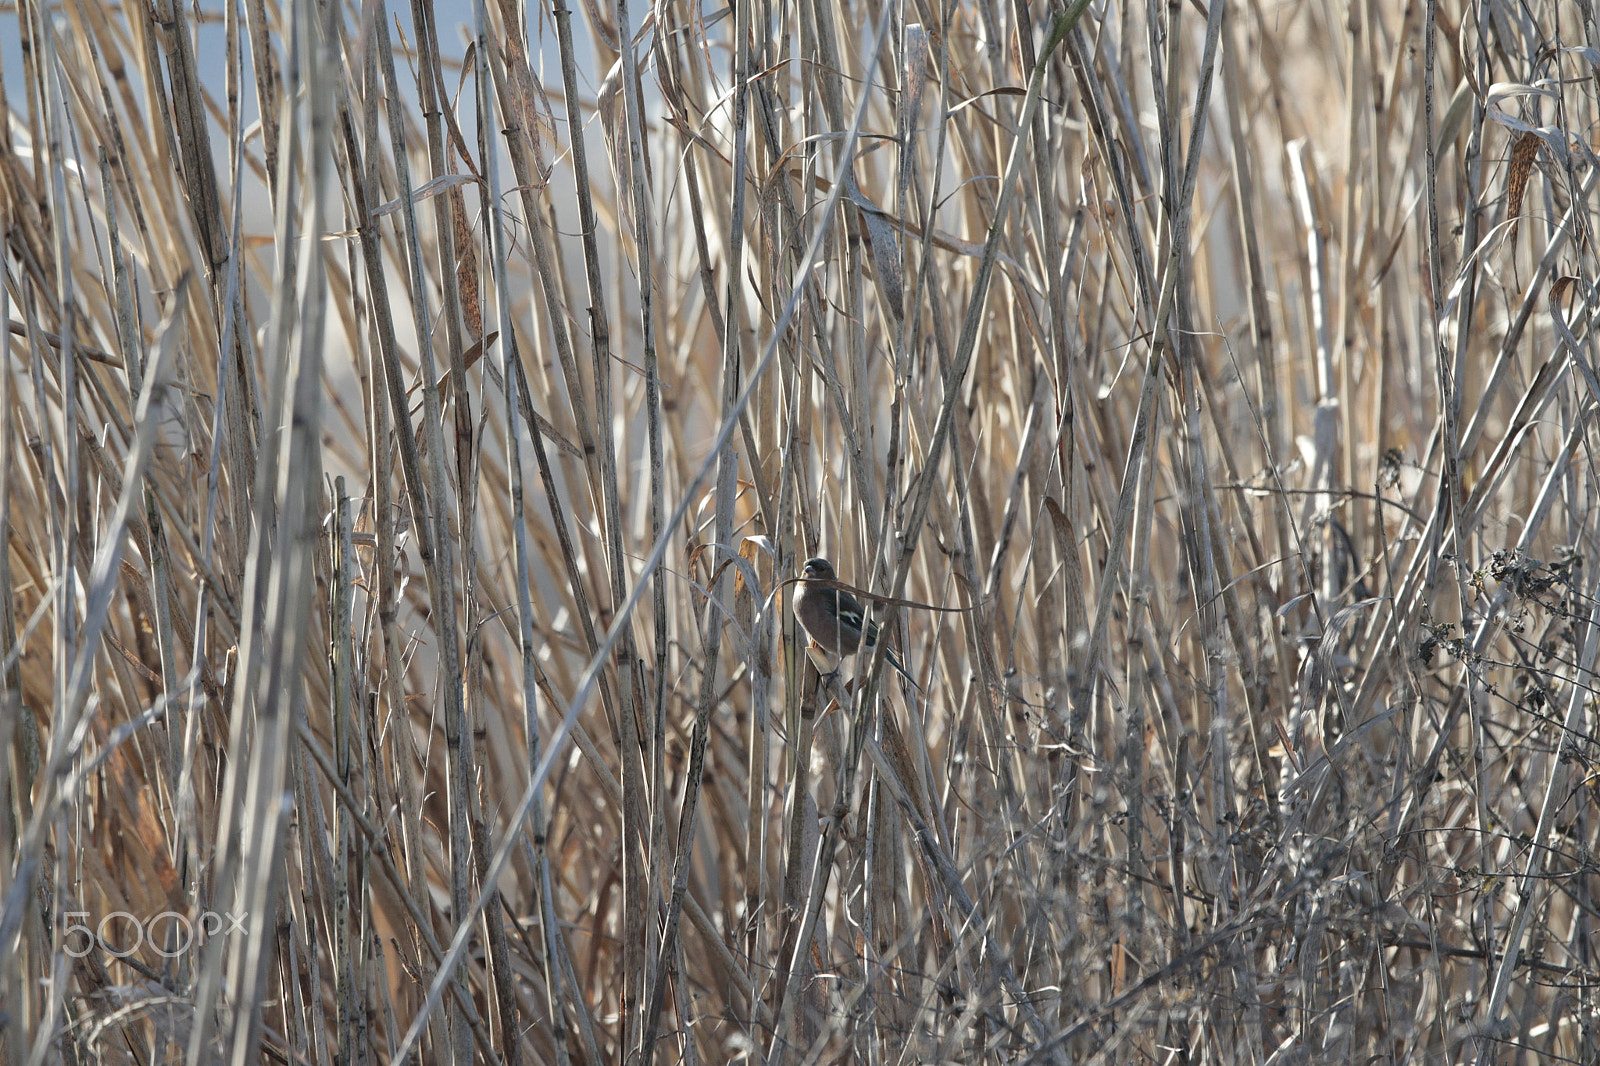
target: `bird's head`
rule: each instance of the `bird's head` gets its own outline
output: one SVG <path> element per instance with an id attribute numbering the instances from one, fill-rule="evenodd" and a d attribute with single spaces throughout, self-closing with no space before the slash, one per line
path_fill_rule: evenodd
<path id="1" fill-rule="evenodd" d="M 835 571 L 830 561 L 822 557 L 814 557 L 806 561 L 803 567 L 803 577 L 830 580 L 835 579 Z"/>

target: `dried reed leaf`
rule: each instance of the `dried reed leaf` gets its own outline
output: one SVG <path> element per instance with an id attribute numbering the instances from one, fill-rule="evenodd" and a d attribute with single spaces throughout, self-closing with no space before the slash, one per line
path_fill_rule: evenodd
<path id="1" fill-rule="evenodd" d="M 881 211 L 858 194 L 850 197 L 859 209 L 858 214 L 866 237 L 876 279 L 880 285 L 889 309 L 897 319 L 902 315 L 904 302 L 900 249 L 895 229 Z"/>
<path id="2" fill-rule="evenodd" d="M 923 99 L 928 77 L 928 37 L 921 23 L 910 23 L 905 26 L 904 43 L 904 92 L 902 108 L 902 117 L 905 131 L 913 135 L 919 130 Z M 909 142 L 905 147 L 909 152 L 912 148 Z"/>
<path id="3" fill-rule="evenodd" d="M 458 257 L 455 272 L 468 337 L 475 340 L 483 337 L 483 324 L 478 273 L 478 264 L 472 228 L 466 214 L 464 196 L 457 186 L 449 191 L 454 242 Z M 469 351 L 476 350 L 472 356 L 474 362 L 489 340 L 485 339 L 482 343 L 475 343 Z"/>
<path id="4" fill-rule="evenodd" d="M 1514 142 L 1509 162 L 1507 181 L 1507 220 L 1520 217 L 1523 198 L 1529 176 L 1532 171 L 1542 140 L 1537 133 L 1527 132 L 1517 137 Z"/>
<path id="5" fill-rule="evenodd" d="M 526 56 L 519 44 L 513 47 L 509 42 L 503 51 L 503 61 L 508 75 L 507 84 L 508 92 L 504 100 L 508 130 L 513 130 L 525 139 L 538 174 L 537 183 L 541 188 L 549 181 L 554 165 L 551 145 L 557 144 L 557 126 L 551 106 L 542 86 L 531 70 Z"/>

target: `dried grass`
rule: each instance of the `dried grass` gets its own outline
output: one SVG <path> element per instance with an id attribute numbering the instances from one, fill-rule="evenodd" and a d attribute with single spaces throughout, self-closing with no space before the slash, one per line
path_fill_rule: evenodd
<path id="1" fill-rule="evenodd" d="M 1597 946 L 1595 401 L 1597 35 L 1584 5 L 1479 3 L 1030 5 L 679 4 L 478 8 L 466 62 L 446 55 L 431 6 L 416 0 L 403 41 L 382 5 L 221 4 L 201 38 L 193 6 L 23 3 L 0 12 L 8 125 L 0 134 L 6 360 L 0 379 L 0 627 L 7 651 L 0 688 L 0 1053 L 7 1062 L 436 1062 L 1594 1062 Z M 797 640 L 785 581 L 818 552 L 868 592 L 927 696 L 868 656 L 827 677 Z"/>

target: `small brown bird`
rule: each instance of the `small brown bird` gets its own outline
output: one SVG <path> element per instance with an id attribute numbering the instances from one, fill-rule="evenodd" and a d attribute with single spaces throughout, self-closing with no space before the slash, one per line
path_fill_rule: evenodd
<path id="1" fill-rule="evenodd" d="M 875 623 L 867 622 L 861 604 L 852 594 L 808 579 L 836 580 L 835 570 L 827 558 L 815 557 L 806 561 L 803 568 L 805 580 L 801 581 L 793 602 L 795 616 L 812 640 L 828 652 L 843 657 L 854 654 L 863 644 L 863 625 L 865 625 L 865 647 L 871 649 L 877 642 L 880 627 Z M 916 689 L 921 691 L 892 648 L 885 647 L 885 660 Z"/>

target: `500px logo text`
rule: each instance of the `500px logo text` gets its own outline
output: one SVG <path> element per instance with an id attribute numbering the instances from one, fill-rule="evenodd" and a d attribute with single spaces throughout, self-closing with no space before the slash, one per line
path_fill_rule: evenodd
<path id="1" fill-rule="evenodd" d="M 62 940 L 62 949 L 68 956 L 78 958 L 88 954 L 97 947 L 116 958 L 124 958 L 138 951 L 147 942 L 154 953 L 165 958 L 173 958 L 186 953 L 199 941 L 235 931 L 248 932 L 243 915 L 205 911 L 192 920 L 185 914 L 169 910 L 143 920 L 126 911 L 115 911 L 105 915 L 95 928 L 76 920 L 90 917 L 87 911 L 65 912 L 67 923 Z"/>

